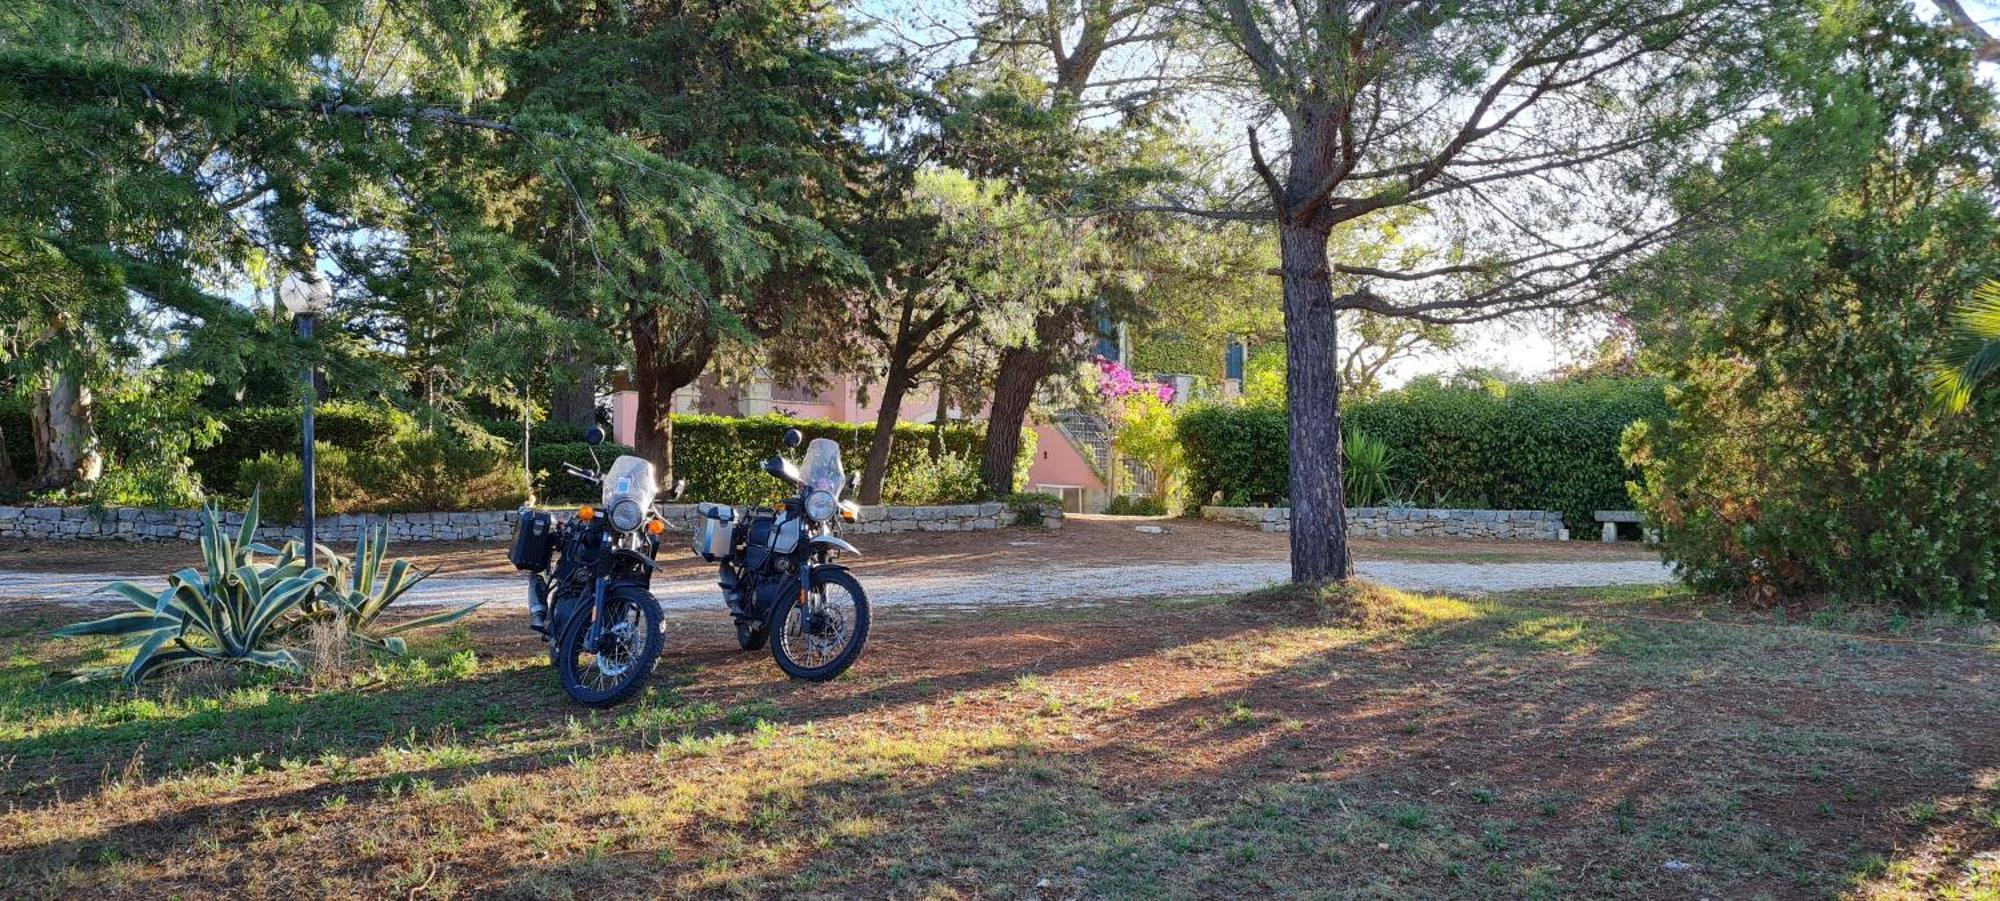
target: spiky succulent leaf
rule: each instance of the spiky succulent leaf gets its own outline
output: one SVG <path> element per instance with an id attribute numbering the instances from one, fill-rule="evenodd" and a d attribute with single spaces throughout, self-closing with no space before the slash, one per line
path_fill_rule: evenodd
<path id="1" fill-rule="evenodd" d="M 148 611 L 140 610 L 116 614 L 99 619 L 70 625 L 55 630 L 53 634 L 64 637 L 76 637 L 96 635 L 127 635 L 137 633 L 146 633 L 179 628 L 181 621 L 179 617 L 158 615 Z"/>
<path id="2" fill-rule="evenodd" d="M 422 627 L 453 622 L 470 614 L 483 605 L 482 602 L 457 609 L 415 618 L 398 624 L 385 630 L 381 634 L 390 635 L 410 631 Z"/>

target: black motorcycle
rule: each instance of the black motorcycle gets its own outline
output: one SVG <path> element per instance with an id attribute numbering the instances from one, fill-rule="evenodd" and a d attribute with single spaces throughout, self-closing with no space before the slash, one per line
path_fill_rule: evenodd
<path id="1" fill-rule="evenodd" d="M 605 439 L 602 430 L 594 427 L 586 434 L 596 472 L 564 463 L 569 474 L 601 487 L 601 507 L 580 506 L 573 517 L 560 521 L 546 511 L 522 508 L 509 561 L 528 576 L 529 625 L 551 646 L 551 660 L 567 693 L 577 702 L 594 707 L 612 706 L 637 694 L 657 662 L 664 645 L 661 608 L 649 589 L 665 524 L 652 508 L 658 491 L 653 464 L 639 457 L 619 456 L 607 471 L 597 464 L 595 447 Z"/>
<path id="2" fill-rule="evenodd" d="M 777 666 L 794 679 L 829 681 L 848 669 L 861 654 L 871 624 L 865 591 L 847 567 L 835 562 L 838 554 L 860 554 L 853 546 L 835 535 L 836 522 L 854 521 L 858 508 L 840 497 L 848 486 L 836 442 L 820 437 L 809 445 L 799 465 L 778 454 L 762 463 L 763 470 L 795 489 L 783 502 L 766 508 L 699 503 L 693 551 L 705 561 L 720 563 L 719 585 L 734 620 L 739 647 L 749 652 L 769 645 Z M 795 428 L 785 432 L 784 446 L 796 449 L 803 439 Z"/>

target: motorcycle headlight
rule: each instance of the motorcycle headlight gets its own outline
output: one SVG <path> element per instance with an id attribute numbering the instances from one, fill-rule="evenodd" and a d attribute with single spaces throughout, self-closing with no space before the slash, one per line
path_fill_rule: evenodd
<path id="1" fill-rule="evenodd" d="M 807 498 L 805 504 L 805 511 L 809 518 L 815 521 L 825 521 L 835 516 L 839 507 L 833 493 L 823 490 L 819 490 L 811 493 Z"/>
<path id="2" fill-rule="evenodd" d="M 642 525 L 644 513 L 638 502 L 630 498 L 622 498 L 613 504 L 609 513 L 611 525 L 619 531 L 634 531 Z"/>

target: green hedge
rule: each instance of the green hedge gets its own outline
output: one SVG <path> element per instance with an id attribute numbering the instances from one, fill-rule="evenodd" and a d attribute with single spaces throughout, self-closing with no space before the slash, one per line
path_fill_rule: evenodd
<path id="1" fill-rule="evenodd" d="M 266 452 L 298 454 L 302 443 L 300 409 L 295 406 L 281 407 L 252 407 L 216 412 L 225 427 L 216 445 L 190 453 L 193 468 L 209 491 L 225 490 L 237 484 L 240 466 Z M 395 409 L 349 401 L 324 402 L 315 409 L 315 441 L 350 451 L 373 451 L 384 447 L 415 427 L 412 417 Z"/>
<path id="2" fill-rule="evenodd" d="M 825 436 L 841 443 L 844 463 L 851 472 L 860 472 L 874 427 L 772 416 L 752 418 L 676 414 L 674 421 L 676 477 L 689 480 L 688 499 L 750 504 L 777 498 L 781 486 L 757 467 L 760 460 L 782 450 L 784 429 L 798 427 L 808 440 Z M 984 430 L 980 426 L 899 424 L 885 484 L 885 499 L 898 503 L 960 502 L 977 498 L 976 468 Z M 210 491 L 238 489 L 245 465 L 263 453 L 295 457 L 300 436 L 297 409 L 260 407 L 222 413 L 226 434 L 216 446 L 197 452 L 193 464 Z M 353 454 L 359 489 L 380 496 L 383 479 L 397 474 L 363 465 L 420 436 L 408 414 L 350 403 L 329 403 L 317 413 L 316 436 L 321 443 Z M 562 462 L 589 467 L 591 457 L 580 428 L 546 425 L 536 427 L 530 453 L 537 496 L 547 502 L 569 503 L 593 500 L 597 492 L 563 472 Z M 511 450 L 503 460 L 519 461 L 518 424 L 496 420 L 479 425 Z M 633 449 L 607 443 L 597 450 L 604 462 Z M 1023 442 L 1021 472 L 1032 457 L 1035 442 L 1030 431 Z"/>
<path id="3" fill-rule="evenodd" d="M 1635 477 L 1619 455 L 1620 436 L 1631 422 L 1665 411 L 1664 391 L 1659 381 L 1643 380 L 1600 380 L 1513 386 L 1500 396 L 1483 390 L 1422 387 L 1389 392 L 1375 399 L 1351 403 L 1343 410 L 1343 424 L 1385 441 L 1391 448 L 1389 472 L 1392 498 L 1414 506 L 1558 510 L 1574 532 L 1593 528 L 1592 510 L 1631 508 L 1625 482 Z M 1204 502 L 1218 492 L 1227 504 L 1283 503 L 1288 491 L 1287 415 L 1283 409 L 1216 406 L 1189 412 L 1180 423 L 1193 497 Z"/>

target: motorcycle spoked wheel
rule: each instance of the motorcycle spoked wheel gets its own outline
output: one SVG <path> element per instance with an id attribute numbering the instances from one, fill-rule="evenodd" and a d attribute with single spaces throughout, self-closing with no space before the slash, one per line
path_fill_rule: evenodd
<path id="1" fill-rule="evenodd" d="M 578 703 L 593 707 L 610 707 L 628 699 L 641 689 L 663 650 L 664 640 L 661 609 L 650 593 L 633 585 L 610 588 L 604 602 L 606 626 L 594 647 L 589 640 L 592 611 L 588 606 L 581 607 L 564 621 L 561 635 L 554 647 L 555 666 L 565 691 Z"/>
<path id="2" fill-rule="evenodd" d="M 771 609 L 766 628 L 775 662 L 787 675 L 795 679 L 817 682 L 831 680 L 847 670 L 861 654 L 868 634 L 870 619 L 865 591 L 849 572 L 839 571 L 818 575 L 816 585 L 806 593 L 807 604 L 800 606 L 798 593 L 787 591 Z"/>

